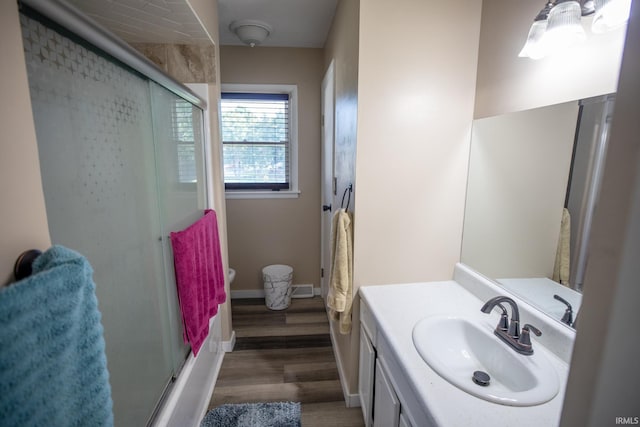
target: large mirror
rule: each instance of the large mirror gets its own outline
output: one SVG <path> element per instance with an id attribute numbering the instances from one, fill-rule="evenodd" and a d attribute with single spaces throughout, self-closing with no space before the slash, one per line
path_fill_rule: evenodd
<path id="1" fill-rule="evenodd" d="M 587 250 L 592 217 L 595 209 L 606 148 L 609 122 L 613 110 L 614 96 L 609 95 L 476 120 L 473 126 L 462 246 L 461 261 L 568 326 L 575 326 L 581 303 L 582 281 L 587 260 Z"/>

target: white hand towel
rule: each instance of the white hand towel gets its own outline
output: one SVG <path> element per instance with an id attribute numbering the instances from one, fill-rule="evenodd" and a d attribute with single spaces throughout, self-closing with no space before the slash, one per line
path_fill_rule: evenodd
<path id="1" fill-rule="evenodd" d="M 331 270 L 327 300 L 328 305 L 331 310 L 333 317 L 339 321 L 340 329 L 340 334 L 349 334 L 351 330 L 351 309 L 353 297 L 352 292 L 353 287 L 352 280 L 353 235 L 351 214 L 340 208 L 334 215 L 333 221 Z"/>

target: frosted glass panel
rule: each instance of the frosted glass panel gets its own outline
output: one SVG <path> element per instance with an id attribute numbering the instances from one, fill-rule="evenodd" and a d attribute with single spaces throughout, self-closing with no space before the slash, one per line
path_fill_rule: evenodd
<path id="1" fill-rule="evenodd" d="M 202 183 L 201 127 L 202 113 L 174 95 L 87 48 L 81 44 L 46 27 L 35 20 L 22 16 L 24 46 L 37 136 L 47 213 L 52 241 L 74 249 L 85 255 L 93 266 L 99 304 L 103 317 L 108 365 L 114 405 L 115 425 L 120 426 L 141 426 L 146 424 L 172 375 L 179 369 L 189 351 L 183 343 L 173 272 L 173 262 L 167 238 L 169 231 L 183 228 L 202 214 L 204 191 L 197 182 Z M 181 120 L 173 120 L 179 108 Z"/>
<path id="2" fill-rule="evenodd" d="M 159 208 L 162 224 L 163 248 L 165 260 L 168 314 L 169 326 L 172 330 L 169 346 L 172 356 L 173 370 L 177 371 L 188 353 L 189 347 L 184 344 L 182 337 L 182 325 L 176 289 L 173 255 L 168 237 L 170 232 L 184 229 L 201 217 L 205 206 L 206 191 L 204 191 L 202 129 L 203 114 L 201 110 L 157 84 L 151 82 L 151 91 L 159 196 Z"/>

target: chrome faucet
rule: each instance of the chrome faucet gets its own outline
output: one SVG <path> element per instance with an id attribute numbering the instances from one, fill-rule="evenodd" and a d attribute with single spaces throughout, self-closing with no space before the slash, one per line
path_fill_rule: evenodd
<path id="1" fill-rule="evenodd" d="M 523 327 L 521 333 L 519 325 L 519 310 L 515 301 L 509 297 L 503 296 L 497 296 L 486 302 L 480 310 L 484 313 L 490 313 L 494 307 L 498 306 L 502 311 L 500 320 L 494 332 L 497 336 L 517 352 L 524 355 L 529 355 L 533 354 L 533 350 L 530 338 L 530 332 L 532 332 L 537 336 L 541 336 L 541 331 L 528 323 Z M 511 320 L 508 319 L 508 313 L 502 303 L 508 303 L 511 307 Z"/>

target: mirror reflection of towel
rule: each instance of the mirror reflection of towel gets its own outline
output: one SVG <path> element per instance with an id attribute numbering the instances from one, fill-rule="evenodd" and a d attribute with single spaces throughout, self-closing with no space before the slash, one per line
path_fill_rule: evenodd
<path id="1" fill-rule="evenodd" d="M 553 280 L 566 286 L 569 286 L 570 274 L 570 230 L 571 226 L 570 221 L 570 211 L 565 207 L 563 210 L 559 237 L 553 276 Z"/>
<path id="2" fill-rule="evenodd" d="M 339 209 L 335 214 L 333 218 L 332 231 L 332 245 L 331 270 L 329 284 L 329 290 L 327 298 L 327 303 L 331 311 L 332 317 L 339 322 L 340 330 L 340 334 L 349 334 L 351 330 L 352 282 L 353 235 L 351 214 L 343 209 Z"/>

